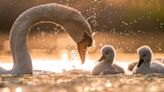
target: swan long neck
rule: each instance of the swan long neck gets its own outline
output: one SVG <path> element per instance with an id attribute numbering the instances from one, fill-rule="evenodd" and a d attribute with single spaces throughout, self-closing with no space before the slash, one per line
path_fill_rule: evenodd
<path id="1" fill-rule="evenodd" d="M 55 4 L 56 5 L 49 5 L 43 6 L 45 5 L 38 6 L 30 9 L 21 14 L 16 20 L 13 25 L 10 32 L 10 42 L 11 50 L 13 57 L 14 61 L 13 72 L 16 71 L 20 71 L 21 74 L 22 70 L 24 73 L 28 72 L 26 73 L 32 72 L 32 65 L 31 58 L 28 51 L 26 43 L 26 39 L 28 36 L 29 31 L 31 27 L 38 23 L 47 21 L 45 22 L 55 23 L 61 25 L 65 25 L 65 22 L 70 21 L 72 21 L 74 17 L 70 18 L 70 16 L 75 15 L 80 15 L 81 17 L 80 13 L 75 10 L 71 8 L 70 9 L 66 7 Z M 70 33 L 69 31 L 68 33 Z"/>
<path id="2" fill-rule="evenodd" d="M 14 62 L 14 64 L 12 72 L 15 73 L 15 72 L 19 74 L 20 73 L 32 73 L 32 65 L 31 58 L 28 51 L 26 41 L 26 39 L 28 36 L 29 31 L 31 27 L 41 22 L 48 22 L 58 24 L 64 27 L 64 28 L 70 35 L 76 43 L 80 41 L 82 39 L 84 31 L 79 29 L 82 28 L 81 24 L 82 25 L 84 25 L 86 29 L 90 31 L 90 28 L 85 20 L 80 13 L 76 10 L 72 8 L 66 7 L 62 5 L 54 4 L 45 4 L 47 5 L 42 5 L 34 7 L 30 9 L 29 9 L 23 13 L 17 18 L 12 27 L 10 33 L 10 38 L 9 36 L 11 51 L 13 56 Z M 79 25 L 77 24 L 80 23 Z M 78 27 L 75 26 L 77 25 Z M 88 32 L 87 30 L 86 33 Z M 92 33 L 87 33 L 90 34 Z M 78 28 L 79 26 L 80 28 Z M 76 33 L 76 37 L 75 35 Z M 78 36 L 78 40 L 77 38 Z"/>
<path id="3" fill-rule="evenodd" d="M 10 43 L 11 51 L 13 56 L 14 64 L 13 69 L 13 73 L 20 71 L 24 73 L 24 72 L 27 73 L 25 72 L 29 73 L 31 72 L 32 74 L 32 65 L 31 58 L 28 51 L 26 43 L 26 40 L 28 33 L 29 28 L 31 24 L 31 22 L 26 20 L 25 21 L 21 21 L 18 19 L 19 20 L 15 22 L 11 30 L 10 35 Z"/>

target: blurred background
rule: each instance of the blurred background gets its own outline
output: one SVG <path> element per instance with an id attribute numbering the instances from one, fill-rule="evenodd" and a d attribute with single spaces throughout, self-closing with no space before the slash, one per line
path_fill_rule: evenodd
<path id="1" fill-rule="evenodd" d="M 57 3 L 76 8 L 81 12 L 90 24 L 92 28 L 94 41 L 92 48 L 89 49 L 89 54 L 93 54 L 98 53 L 101 47 L 106 44 L 110 44 L 115 47 L 117 52 L 130 53 L 136 53 L 137 48 L 143 45 L 148 45 L 152 48 L 153 52 L 160 53 L 164 53 L 164 0 L 0 0 L 0 54 L 6 55 L 10 54 L 10 50 L 8 38 L 9 32 L 12 25 L 16 18 L 24 11 L 34 6 L 49 3 Z M 28 47 L 30 48 L 30 52 L 34 55 L 38 55 L 38 53 L 51 54 L 60 54 L 61 50 L 69 53 L 73 53 L 76 47 L 76 45 L 70 37 L 63 30 L 60 26 L 49 24 L 42 23 L 35 26 L 31 29 L 28 39 Z M 54 55 L 57 56 L 59 55 Z"/>

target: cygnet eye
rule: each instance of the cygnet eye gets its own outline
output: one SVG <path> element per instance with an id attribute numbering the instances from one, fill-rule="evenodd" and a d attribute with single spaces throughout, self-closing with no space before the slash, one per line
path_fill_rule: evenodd
<path id="1" fill-rule="evenodd" d="M 110 53 L 108 51 L 104 53 L 107 55 Z"/>
<path id="2" fill-rule="evenodd" d="M 147 56 L 145 55 L 147 54 L 143 54 L 143 57 Z"/>

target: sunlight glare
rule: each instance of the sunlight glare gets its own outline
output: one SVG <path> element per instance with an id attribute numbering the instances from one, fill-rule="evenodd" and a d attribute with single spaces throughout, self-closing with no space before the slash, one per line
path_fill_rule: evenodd
<path id="1" fill-rule="evenodd" d="M 22 88 L 21 87 L 17 87 L 15 92 L 22 92 Z"/>
<path id="2" fill-rule="evenodd" d="M 79 60 L 78 57 L 77 53 L 75 53 L 75 51 L 70 52 L 72 53 L 70 57 L 67 51 L 62 51 L 61 55 L 61 59 L 57 60 L 53 59 L 34 59 L 32 60 L 33 66 L 33 70 L 36 71 L 34 70 L 48 71 L 58 73 L 62 73 L 66 71 L 74 70 L 75 69 L 82 70 L 86 71 L 91 72 L 92 70 L 98 62 L 95 61 L 97 60 L 93 60 L 89 58 L 91 57 L 86 57 L 86 60 L 84 64 L 81 64 L 80 58 Z M 126 74 L 132 74 L 128 71 L 128 67 L 129 63 L 128 62 L 118 61 L 119 62 L 114 62 L 117 64 L 121 66 L 125 70 Z M 12 69 L 13 64 L 11 63 L 0 63 L 0 64 L 3 68 L 8 70 Z"/>

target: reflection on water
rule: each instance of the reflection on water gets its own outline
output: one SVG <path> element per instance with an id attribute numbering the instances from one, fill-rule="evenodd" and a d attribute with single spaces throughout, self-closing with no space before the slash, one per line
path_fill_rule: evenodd
<path id="1" fill-rule="evenodd" d="M 80 69 L 85 71 L 89 71 L 92 70 L 92 69 L 96 64 L 97 63 L 90 60 L 86 60 L 86 63 L 82 65 L 80 61 L 79 60 L 77 61 L 71 61 L 69 62 L 68 60 L 64 61 L 60 60 L 62 61 L 49 60 L 43 59 L 36 59 L 34 60 L 33 61 L 33 69 L 36 70 L 40 70 L 49 71 L 57 73 L 62 73 L 64 71 L 68 71 L 74 69 Z M 0 63 L 1 67 L 2 67 L 9 70 L 10 69 L 12 68 L 13 64 L 11 63 Z"/>
<path id="2" fill-rule="evenodd" d="M 33 61 L 33 69 L 36 70 L 51 71 L 49 72 L 61 73 L 65 71 L 68 71 L 76 69 L 79 70 L 91 72 L 94 67 L 98 62 L 96 62 L 93 60 L 91 60 L 87 59 L 85 63 L 86 64 L 80 64 L 82 63 L 78 60 L 73 61 L 63 60 L 60 61 L 44 59 L 36 59 L 34 60 Z M 0 63 L 1 67 L 2 67 L 8 70 L 12 68 L 13 64 L 11 63 Z M 115 62 L 119 65 L 125 69 L 125 71 L 127 71 L 128 65 L 129 62 Z"/>
<path id="3" fill-rule="evenodd" d="M 1 85 L 0 92 L 163 92 L 164 90 L 163 88 L 164 84 L 163 85 L 164 79 L 164 75 L 157 74 L 141 75 L 127 75 L 123 74 L 107 75 L 103 75 L 95 76 L 87 74 L 77 73 L 79 74 L 71 74 L 63 72 L 62 74 L 48 73 L 37 73 L 35 71 L 33 75 L 20 75 L 22 76 L 14 75 L 0 75 L 1 77 Z"/>
<path id="4" fill-rule="evenodd" d="M 110 75 L 112 74 L 105 75 L 101 75 L 95 76 L 90 74 L 90 72 L 96 64 L 95 60 L 92 59 L 87 57 L 85 65 L 81 65 L 80 61 L 77 59 L 72 60 L 68 61 L 67 55 L 63 54 L 61 60 L 47 59 L 32 59 L 33 63 L 33 66 L 34 70 L 33 75 L 0 75 L 0 92 L 121 92 L 163 92 L 164 80 L 164 75 L 160 74 L 138 75 L 134 75 L 130 74 L 127 70 L 127 67 L 130 62 L 125 62 L 124 60 L 122 61 L 117 59 L 117 64 L 121 66 L 127 71 L 126 74 L 120 74 Z M 11 69 L 12 67 L 12 63 L 4 63 L 4 60 L 3 63 L 0 63 L 0 66 L 2 66 L 7 69 Z M 130 55 L 127 56 L 130 58 Z M 39 70 L 40 71 L 35 71 L 35 70 Z"/>

